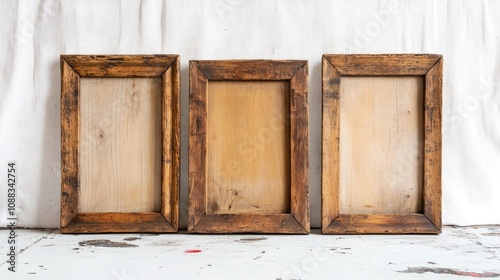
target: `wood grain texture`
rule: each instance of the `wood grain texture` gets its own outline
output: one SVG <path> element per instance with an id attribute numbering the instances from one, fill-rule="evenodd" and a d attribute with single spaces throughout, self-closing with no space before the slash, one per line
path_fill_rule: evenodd
<path id="1" fill-rule="evenodd" d="M 233 214 L 244 213 L 251 214 L 264 213 L 269 214 L 290 213 L 290 123 L 286 120 L 290 113 L 289 94 L 289 83 L 284 81 L 212 81 L 208 84 L 207 151 L 207 214 Z"/>
<path id="2" fill-rule="evenodd" d="M 161 212 L 176 232 L 178 230 L 179 218 L 180 173 L 180 59 L 178 56 L 168 69 L 162 74 L 162 102 L 163 106 L 162 113 L 162 133 L 163 137 L 162 148 L 162 208 Z"/>
<path id="3" fill-rule="evenodd" d="M 308 65 L 307 61 L 303 66 L 290 80 L 290 121 L 291 177 L 291 214 L 298 222 L 306 233 L 310 232 L 309 189 L 309 163 L 308 127 Z"/>
<path id="4" fill-rule="evenodd" d="M 249 232 L 284 233 L 298 233 L 303 234 L 309 232 L 309 221 L 307 140 L 307 61 L 190 61 L 190 111 L 189 156 L 189 187 L 188 232 L 195 233 L 226 233 Z M 236 120 L 226 120 L 226 116 L 217 116 L 220 112 L 209 117 L 212 111 L 208 103 L 215 101 L 210 99 L 209 88 L 213 82 L 217 86 L 217 80 L 226 80 L 222 83 L 226 86 L 234 81 L 243 81 L 252 80 L 251 84 L 258 84 L 262 81 L 271 81 L 284 80 L 290 84 L 289 97 L 289 111 L 292 116 L 284 121 L 299 127 L 295 130 L 290 126 L 289 154 L 291 158 L 288 163 L 290 169 L 289 178 L 290 185 L 289 199 L 289 206 L 280 205 L 274 214 L 270 214 L 268 209 L 262 213 L 256 214 L 253 206 L 249 205 L 238 206 L 237 214 L 211 214 L 221 212 L 221 199 L 228 212 L 235 193 L 231 193 L 229 197 L 221 197 L 220 193 L 206 193 L 219 188 L 207 187 L 207 182 L 211 175 L 207 166 L 209 156 L 214 156 L 216 162 L 221 163 L 220 155 L 211 155 L 210 144 L 220 133 L 226 134 L 230 131 L 221 131 L 216 124 L 211 124 L 214 129 L 207 131 L 209 126 L 207 122 L 214 116 L 216 121 L 224 117 L 224 122 L 239 121 L 246 122 L 244 118 L 236 118 Z M 260 110 L 257 108 L 240 108 L 248 104 L 255 104 L 255 102 L 238 103 L 241 112 Z M 239 99 L 243 97 L 230 97 L 221 93 L 224 97 L 215 102 L 231 103 L 230 99 Z M 237 111 L 233 108 L 220 107 L 231 115 L 235 115 Z M 272 98 L 269 105 L 277 104 L 278 100 Z M 226 183 L 222 189 L 227 192 L 227 187 L 234 187 Z M 282 196 L 273 198 L 285 201 Z M 239 211 L 249 206 L 249 211 Z M 263 117 L 270 112 L 262 112 Z M 259 194 L 251 197 L 263 197 Z M 283 213 L 288 206 L 288 213 Z M 262 189 L 263 184 L 256 186 Z M 262 104 L 260 96 L 258 104 Z M 277 120 L 269 120 L 277 124 Z M 284 82 L 272 83 L 278 85 Z M 217 205 L 213 203 L 217 198 Z M 292 160 L 294 156 L 298 157 Z"/>
<path id="5" fill-rule="evenodd" d="M 326 234 L 363 233 L 439 233 L 441 229 L 441 104 L 442 70 L 442 60 L 440 55 L 324 55 L 322 64 L 323 74 L 323 156 L 322 163 L 323 167 L 322 176 L 322 232 Z M 424 111 L 419 113 L 423 116 L 424 130 L 424 150 L 423 191 L 424 205 L 423 214 L 415 213 L 371 214 L 340 214 L 340 181 L 339 172 L 342 168 L 339 159 L 340 152 L 339 147 L 343 137 L 338 133 L 343 129 L 340 125 L 341 102 L 348 102 L 343 95 L 343 80 L 349 76 L 408 76 L 425 77 Z M 416 207 L 417 212 L 421 211 Z"/>
<path id="6" fill-rule="evenodd" d="M 217 80 L 260 80 L 264 77 L 270 77 L 266 80 L 290 80 L 295 76 L 296 72 L 303 68 L 307 62 L 302 60 L 283 60 L 279 61 L 275 60 L 200 60 L 192 62 L 197 66 L 207 79 L 214 81 Z"/>
<path id="7" fill-rule="evenodd" d="M 302 225 L 290 214 L 208 214 L 190 231 L 194 233 L 272 233 L 295 234 L 305 234 L 309 233 L 309 230 L 306 231 Z"/>
<path id="8" fill-rule="evenodd" d="M 322 112 L 322 179 L 321 200 L 322 218 L 321 222 L 322 228 L 322 232 L 325 232 L 339 214 L 339 191 L 340 169 L 339 165 L 340 129 L 340 92 L 341 76 L 335 68 L 327 58 L 323 56 L 322 63 L 322 88 L 323 94 L 322 99 L 323 103 Z"/>
<path id="9" fill-rule="evenodd" d="M 79 135 L 79 100 L 80 78 L 74 70 L 63 60 L 61 60 L 61 153 L 61 214 L 60 221 L 61 227 L 67 226 L 74 218 L 78 214 L 79 196 L 79 167 L 78 163 L 79 155 L 78 147 Z"/>
<path id="10" fill-rule="evenodd" d="M 90 77 L 160 77 L 171 65 L 178 57 L 178 55 L 62 55 L 61 58 L 66 61 L 79 76 Z"/>
<path id="11" fill-rule="evenodd" d="M 206 214 L 206 212 L 207 158 L 206 140 L 207 136 L 207 89 L 208 80 L 203 74 L 194 61 L 189 61 L 190 73 L 190 77 L 189 116 L 189 162 L 188 166 L 189 170 L 188 187 L 188 231 L 193 231 L 196 224 L 200 222 Z"/>
<path id="12" fill-rule="evenodd" d="M 411 213 L 407 214 L 389 214 L 383 215 L 349 214 L 351 215 L 341 214 L 336 218 L 333 226 L 327 228 L 323 233 L 326 234 L 402 234 L 413 233 L 424 234 L 422 233 L 434 234 L 440 232 L 429 220 L 425 215 L 416 213 Z"/>
<path id="13" fill-rule="evenodd" d="M 81 78 L 80 105 L 80 205 L 79 213 L 117 212 L 159 212 L 161 208 L 161 138 L 161 78 Z"/>
<path id="14" fill-rule="evenodd" d="M 81 213 L 67 226 L 61 229 L 61 233 L 122 233 L 143 232 L 156 233 L 175 232 L 178 230 L 167 222 L 164 216 L 161 213 L 145 212 L 143 213 Z"/>
<path id="15" fill-rule="evenodd" d="M 180 86 L 179 59 L 178 55 L 149 55 L 97 56 L 61 55 L 62 86 L 61 91 L 62 168 L 61 209 L 61 233 L 94 232 L 176 232 L 178 228 L 179 187 L 180 113 L 179 84 Z M 132 212 L 109 213 L 80 213 L 80 176 L 87 176 L 79 168 L 80 158 L 85 149 L 93 145 L 91 140 L 103 141 L 108 135 L 99 132 L 96 138 L 79 136 L 80 129 L 81 97 L 80 78 L 86 79 L 90 77 L 106 77 L 108 82 L 118 77 L 135 77 L 156 78 L 157 95 L 153 102 L 131 102 L 125 104 L 150 105 L 157 109 L 132 110 L 126 106 L 114 106 L 126 97 L 140 99 L 141 94 L 125 94 L 113 100 L 113 104 L 98 112 L 98 114 L 107 114 L 111 119 L 122 115 L 148 113 L 155 116 L 147 126 L 159 131 L 154 139 L 157 143 L 142 143 L 146 145 L 153 144 L 155 151 L 153 157 L 158 158 L 157 163 L 160 169 L 152 173 L 161 180 L 161 193 L 147 198 L 155 200 L 155 203 L 147 203 L 148 207 L 155 204 L 161 196 L 159 206 L 153 206 L 155 212 L 136 212 L 143 209 L 132 209 Z M 135 134 L 135 128 L 122 138 L 120 142 L 141 145 L 137 140 L 140 135 Z M 113 91 L 125 87 L 123 83 L 126 79 L 122 79 L 119 86 L 100 95 L 101 99 Z M 111 122 L 101 119 L 98 124 L 110 127 Z M 140 83 L 147 83 L 148 79 L 127 79 Z M 114 197 L 105 201 L 106 204 L 113 201 Z M 124 175 L 137 176 L 137 172 Z M 131 123 L 141 120 L 137 117 Z M 106 89 L 101 87 L 100 93 Z M 127 200 L 122 197 L 117 200 Z M 90 157 L 100 156 L 94 154 Z M 131 164 L 120 162 L 120 164 Z M 135 202 L 130 204 L 136 206 Z"/>
<path id="16" fill-rule="evenodd" d="M 380 214 L 403 213 L 423 213 L 423 156 L 422 149 L 424 137 L 423 132 L 423 78 L 418 76 L 410 77 L 342 77 L 340 112 L 340 133 L 341 137 L 340 146 L 340 214 Z"/>
<path id="17" fill-rule="evenodd" d="M 425 105 L 425 111 L 424 115 L 425 121 L 424 167 L 424 183 L 425 187 L 424 194 L 425 201 L 424 208 L 424 213 L 435 226 L 440 230 L 442 226 L 441 215 L 442 192 L 441 183 L 441 168 L 442 138 L 441 134 L 442 116 L 442 86 L 443 60 L 441 57 L 434 66 L 429 71 L 425 77 L 426 88 Z"/>
<path id="18" fill-rule="evenodd" d="M 352 54 L 343 55 L 326 55 L 325 56 L 342 76 L 357 76 L 361 75 L 368 76 L 388 76 L 392 75 L 397 76 L 406 76 L 425 75 L 441 56 L 440 55 L 426 54 L 388 54 L 384 55 L 372 54 Z"/>

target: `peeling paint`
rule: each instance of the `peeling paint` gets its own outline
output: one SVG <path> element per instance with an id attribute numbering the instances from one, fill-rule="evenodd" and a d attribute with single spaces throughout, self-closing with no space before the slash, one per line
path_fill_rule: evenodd
<path id="1" fill-rule="evenodd" d="M 258 237 L 254 238 L 244 238 L 236 240 L 235 240 L 236 242 L 247 243 L 261 241 L 263 241 L 269 239 L 265 237 Z"/>
<path id="2" fill-rule="evenodd" d="M 127 242 L 116 242 L 104 239 L 98 239 L 96 240 L 88 240 L 79 242 L 80 247 L 81 246 L 94 247 L 113 247 L 122 248 L 139 247 L 138 245 L 126 243 Z"/>
<path id="3" fill-rule="evenodd" d="M 493 232 L 489 233 L 481 233 L 481 235 L 486 236 L 500 236 L 500 232 Z"/>
<path id="4" fill-rule="evenodd" d="M 133 241 L 143 239 L 139 237 L 128 237 L 123 239 L 125 241 Z"/>
<path id="5" fill-rule="evenodd" d="M 499 277 L 500 275 L 496 273 L 492 272 L 485 272 L 481 273 L 473 272 L 462 271 L 448 268 L 440 268 L 418 267 L 409 267 L 407 270 L 403 271 L 399 271 L 397 272 L 404 273 L 413 273 L 422 274 L 428 272 L 439 274 L 448 274 L 462 276 L 466 276 L 480 278 L 492 278 Z"/>

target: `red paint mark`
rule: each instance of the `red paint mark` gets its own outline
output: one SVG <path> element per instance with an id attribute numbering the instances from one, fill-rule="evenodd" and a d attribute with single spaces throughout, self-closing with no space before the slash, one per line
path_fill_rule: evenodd
<path id="1" fill-rule="evenodd" d="M 187 249 L 189 250 L 185 250 L 185 253 L 198 253 L 202 252 L 202 250 L 196 249 Z"/>

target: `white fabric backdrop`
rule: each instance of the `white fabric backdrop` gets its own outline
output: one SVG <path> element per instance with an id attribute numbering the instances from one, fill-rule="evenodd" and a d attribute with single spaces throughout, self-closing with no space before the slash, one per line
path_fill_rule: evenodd
<path id="1" fill-rule="evenodd" d="M 18 202 L 18 224 L 25 227 L 58 227 L 60 206 L 60 81 L 59 54 L 128 54 L 167 53 L 180 54 L 182 63 L 182 136 L 181 217 L 183 226 L 187 219 L 187 133 L 188 107 L 188 59 L 225 59 L 248 58 L 283 59 L 307 59 L 309 63 L 310 87 L 310 190 L 312 226 L 320 227 L 321 119 L 321 55 L 327 53 L 438 53 L 444 55 L 443 158 L 443 223 L 460 225 L 500 224 L 500 1 L 450 0 L 446 1 L 424 0 L 407 1 L 389 0 L 331 0 L 319 1 L 281 0 L 265 1 L 222 0 L 208 1 L 197 0 L 181 1 L 70 1 L 0 1 L 0 179 L 0 225 L 6 224 L 6 172 L 8 160 L 16 160 L 19 169 Z"/>

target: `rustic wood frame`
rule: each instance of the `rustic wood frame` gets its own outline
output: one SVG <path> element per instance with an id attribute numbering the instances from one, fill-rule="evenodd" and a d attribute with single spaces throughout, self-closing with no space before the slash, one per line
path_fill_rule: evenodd
<path id="1" fill-rule="evenodd" d="M 269 60 L 231 60 L 227 61 L 190 61 L 189 160 L 189 182 L 188 233 L 242 233 L 246 232 L 261 233 L 283 233 L 306 234 L 310 231 L 309 213 L 308 144 L 308 66 L 307 61 L 299 60 L 277 61 Z M 290 213 L 280 214 L 207 214 L 206 208 L 207 148 L 206 138 L 207 130 L 207 98 L 208 82 L 219 80 L 237 80 L 241 81 L 284 80 L 290 82 L 290 134 L 291 158 L 291 182 Z"/>
<path id="2" fill-rule="evenodd" d="M 180 100 L 179 96 L 180 78 L 180 60 L 178 55 L 61 55 L 60 61 L 61 69 L 61 158 L 62 162 L 61 179 L 61 209 L 60 224 L 62 233 L 138 232 L 178 232 L 179 202 L 179 162 L 180 140 Z M 161 199 L 161 212 L 117 213 L 79 213 L 79 192 L 80 188 L 79 155 L 80 77 L 119 77 L 123 78 L 142 77 L 162 78 L 161 94 L 162 98 L 162 128 Z"/>
<path id="3" fill-rule="evenodd" d="M 425 54 L 401 54 L 399 55 L 324 55 L 322 60 L 323 92 L 322 139 L 322 233 L 327 234 L 391 233 L 441 233 L 441 117 L 443 60 L 441 55 Z M 340 214 L 339 199 L 339 144 L 342 138 L 340 134 L 340 93 L 342 76 L 424 76 L 424 137 L 424 179 L 423 183 L 424 203 L 424 213 L 374 215 L 358 214 Z"/>

